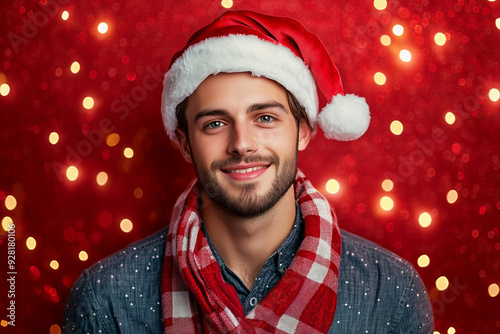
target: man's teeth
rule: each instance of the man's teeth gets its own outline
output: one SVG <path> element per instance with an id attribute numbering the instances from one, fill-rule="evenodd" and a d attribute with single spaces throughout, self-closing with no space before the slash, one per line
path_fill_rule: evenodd
<path id="1" fill-rule="evenodd" d="M 255 167 L 244 169 L 229 170 L 226 172 L 231 173 L 248 173 L 256 170 L 265 168 L 265 166 L 257 166 L 259 167 Z"/>

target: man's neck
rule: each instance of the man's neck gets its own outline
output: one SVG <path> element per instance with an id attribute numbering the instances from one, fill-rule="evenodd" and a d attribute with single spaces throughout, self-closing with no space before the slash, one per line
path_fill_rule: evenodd
<path id="1" fill-rule="evenodd" d="M 202 210 L 202 215 L 206 230 L 213 244 L 228 267 L 251 289 L 256 278 L 265 262 L 269 257 L 282 243 L 291 232 L 295 219 L 296 211 L 295 204 L 294 187 L 292 186 L 278 202 L 275 206 L 260 216 L 249 218 L 244 218 L 231 215 L 206 198 L 202 201 L 208 201 Z"/>

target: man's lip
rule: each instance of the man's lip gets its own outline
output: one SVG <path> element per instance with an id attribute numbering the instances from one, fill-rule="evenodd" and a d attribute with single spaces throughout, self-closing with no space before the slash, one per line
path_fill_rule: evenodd
<path id="1" fill-rule="evenodd" d="M 270 166 L 270 164 L 266 163 L 254 163 L 252 164 L 247 164 L 241 165 L 243 164 L 226 167 L 221 168 L 221 171 L 226 172 L 226 173 L 229 172 L 237 170 L 244 170 L 257 167 L 266 168 Z"/>

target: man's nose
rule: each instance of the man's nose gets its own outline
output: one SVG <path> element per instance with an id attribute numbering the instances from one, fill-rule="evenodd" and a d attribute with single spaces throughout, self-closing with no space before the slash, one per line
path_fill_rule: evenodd
<path id="1" fill-rule="evenodd" d="M 233 155 L 235 154 L 243 156 L 251 154 L 257 150 L 258 146 L 255 136 L 255 134 L 252 129 L 251 125 L 245 124 L 234 124 L 231 130 L 230 140 L 228 144 L 228 153 Z"/>

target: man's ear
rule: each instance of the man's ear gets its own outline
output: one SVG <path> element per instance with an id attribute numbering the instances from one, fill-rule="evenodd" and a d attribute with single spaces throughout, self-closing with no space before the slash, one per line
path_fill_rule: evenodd
<path id="1" fill-rule="evenodd" d="M 190 146 L 188 138 L 185 132 L 177 128 L 175 132 L 176 137 L 178 142 L 179 148 L 183 156 L 188 163 L 192 163 L 191 149 Z"/>
<path id="2" fill-rule="evenodd" d="M 307 123 L 303 121 L 299 123 L 298 146 L 298 150 L 301 151 L 305 150 L 309 143 L 311 138 L 311 129 Z"/>

